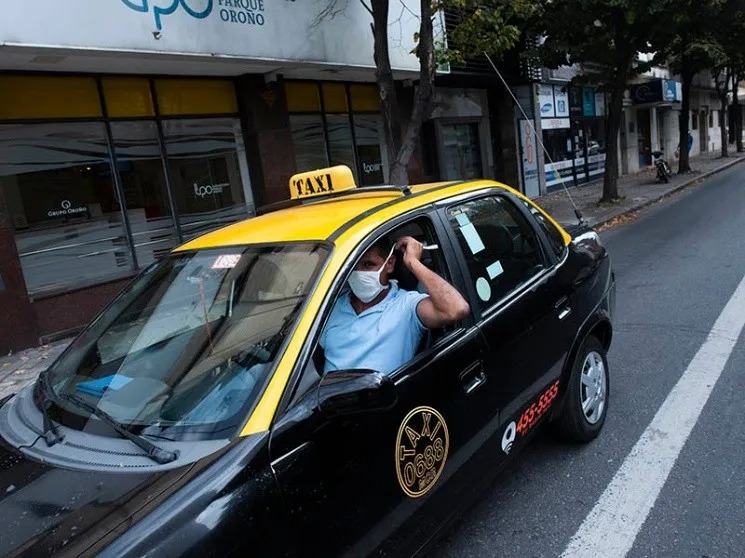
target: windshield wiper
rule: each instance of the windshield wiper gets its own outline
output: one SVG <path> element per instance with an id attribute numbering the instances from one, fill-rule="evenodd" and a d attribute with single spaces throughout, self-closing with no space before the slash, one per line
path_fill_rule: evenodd
<path id="1" fill-rule="evenodd" d="M 164 450 L 141 436 L 133 433 L 128 430 L 111 416 L 104 411 L 75 395 L 69 394 L 60 394 L 60 398 L 95 416 L 114 429 L 117 433 L 131 441 L 141 449 L 146 452 L 147 456 L 159 464 L 165 464 L 170 463 L 178 459 L 180 452 Z"/>
<path id="2" fill-rule="evenodd" d="M 50 396 L 51 388 L 48 383 L 48 371 L 46 371 L 39 377 L 42 397 L 40 409 L 43 419 L 43 431 L 42 435 L 48 447 L 50 447 L 64 440 L 64 435 L 59 433 L 58 428 L 51 418 L 49 411 L 54 402 Z"/>

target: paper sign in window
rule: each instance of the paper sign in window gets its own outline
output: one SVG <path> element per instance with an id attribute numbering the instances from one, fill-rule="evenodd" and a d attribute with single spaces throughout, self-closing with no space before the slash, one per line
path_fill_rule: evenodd
<path id="1" fill-rule="evenodd" d="M 235 267 L 238 263 L 241 257 L 241 254 L 226 254 L 224 255 L 218 256 L 212 265 L 212 269 L 231 269 Z"/>
<path id="2" fill-rule="evenodd" d="M 492 264 L 486 268 L 488 274 L 490 279 L 494 279 L 503 273 L 503 267 L 499 260 Z"/>
<path id="3" fill-rule="evenodd" d="M 460 228 L 460 230 L 472 254 L 476 254 L 485 249 L 485 247 L 474 225 L 470 221 L 467 214 L 462 213 L 455 216 Z"/>

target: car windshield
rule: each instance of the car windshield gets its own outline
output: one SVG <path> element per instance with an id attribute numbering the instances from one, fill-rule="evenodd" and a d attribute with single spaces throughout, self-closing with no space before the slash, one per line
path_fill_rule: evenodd
<path id="1" fill-rule="evenodd" d="M 329 252 L 327 246 L 313 243 L 214 249 L 169 256 L 142 273 L 89 327 L 50 369 L 38 389 L 62 411 L 61 423 L 80 430 L 97 421 L 79 407 L 69 405 L 69 394 L 86 400 L 135 432 L 162 436 L 167 439 L 192 438 L 227 438 L 240 426 L 262 390 L 283 341 Z"/>

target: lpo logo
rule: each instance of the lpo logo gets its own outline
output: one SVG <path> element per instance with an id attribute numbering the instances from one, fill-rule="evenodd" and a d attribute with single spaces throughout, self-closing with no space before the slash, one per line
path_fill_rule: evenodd
<path id="1" fill-rule="evenodd" d="M 213 0 L 160 0 L 166 6 L 151 5 L 156 27 L 158 31 L 162 31 L 162 17 L 173 14 L 180 7 L 189 15 L 197 19 L 203 19 L 209 16 L 213 9 Z M 150 0 L 120 0 L 129 8 L 142 13 L 148 13 L 151 7 Z M 158 2 L 159 0 L 152 0 L 153 4 Z"/>
<path id="2" fill-rule="evenodd" d="M 217 194 L 221 194 L 226 184 L 222 184 L 199 186 L 196 182 L 193 186 L 195 195 L 200 198 L 204 198 L 207 196 L 211 196 Z"/>

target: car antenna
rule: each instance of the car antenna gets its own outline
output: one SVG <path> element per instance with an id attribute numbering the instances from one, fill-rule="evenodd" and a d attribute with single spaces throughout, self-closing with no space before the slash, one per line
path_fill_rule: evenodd
<path id="1" fill-rule="evenodd" d="M 532 130 L 534 136 L 552 167 L 555 165 L 542 140 L 538 135 L 532 120 L 528 116 L 507 83 L 501 73 L 488 54 L 484 51 L 484 55 L 512 98 L 515 104 L 522 114 Z M 581 213 L 574 201 L 566 185 L 562 181 L 562 186 L 574 210 L 574 213 L 578 220 L 580 225 L 585 224 Z"/>

